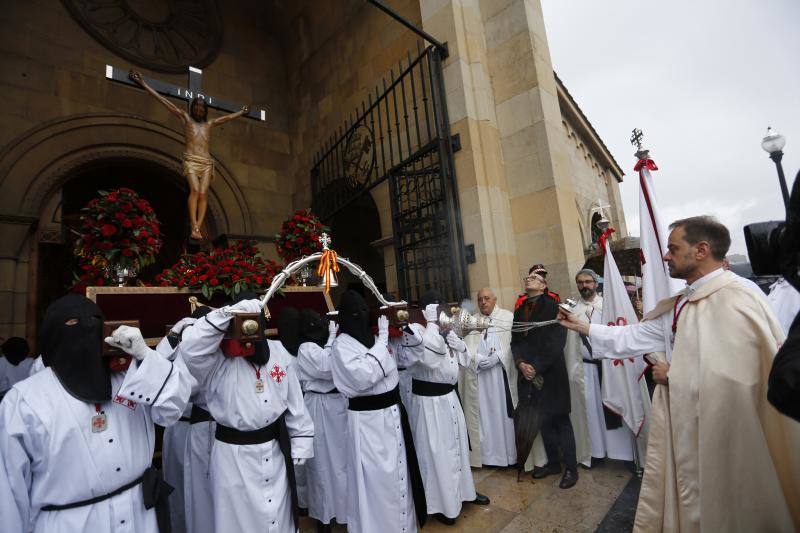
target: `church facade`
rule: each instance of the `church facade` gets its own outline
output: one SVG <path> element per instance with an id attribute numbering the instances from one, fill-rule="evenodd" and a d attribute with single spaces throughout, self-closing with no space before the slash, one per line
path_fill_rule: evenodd
<path id="1" fill-rule="evenodd" d="M 583 265 L 592 240 L 592 215 L 599 204 L 621 236 L 627 234 L 618 187 L 624 174 L 552 68 L 540 2 L 528 0 L 382 0 L 389 9 L 438 41 L 428 42 L 367 0 L 203 0 L 191 3 L 33 0 L 10 3 L 0 13 L 0 83 L 5 97 L 0 122 L 0 335 L 30 335 L 44 305 L 68 282 L 72 242 L 82 206 L 99 189 L 129 186 L 153 203 L 166 235 L 160 266 L 169 266 L 180 255 L 187 232 L 185 199 L 187 188 L 181 169 L 184 141 L 179 122 L 144 91 L 106 79 L 107 66 L 139 69 L 148 77 L 185 87 L 188 64 L 201 68 L 204 94 L 266 110 L 265 121 L 240 119 L 215 129 L 210 144 L 215 167 L 204 234 L 257 240 L 267 256 L 277 259 L 271 239 L 293 210 L 312 206 L 332 229 L 334 249 L 365 267 L 386 290 L 412 300 L 430 286 L 440 287 L 453 299 L 472 295 L 483 286 L 495 287 L 503 305 L 510 306 L 531 263 L 547 264 L 551 289 L 569 294 L 572 274 Z"/>

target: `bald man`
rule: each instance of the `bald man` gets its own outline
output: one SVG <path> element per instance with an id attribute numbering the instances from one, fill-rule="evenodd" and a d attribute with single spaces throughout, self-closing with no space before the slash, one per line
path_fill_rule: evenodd
<path id="1" fill-rule="evenodd" d="M 493 290 L 487 287 L 477 292 L 477 302 L 480 314 L 490 319 L 491 327 L 482 334 L 474 333 L 467 335 L 464 340 L 475 362 L 470 368 L 462 369 L 462 386 L 465 412 L 472 445 L 470 460 L 472 466 L 479 467 L 483 465 L 508 466 L 516 463 L 516 454 L 513 412 L 517 397 L 516 385 L 517 373 L 510 347 L 511 339 L 510 329 L 514 314 L 497 306 L 497 298 Z"/>

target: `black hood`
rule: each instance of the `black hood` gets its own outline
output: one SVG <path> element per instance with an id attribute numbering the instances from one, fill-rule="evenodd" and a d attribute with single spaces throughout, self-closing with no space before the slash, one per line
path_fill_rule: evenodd
<path id="1" fill-rule="evenodd" d="M 11 337 L 2 344 L 2 353 L 13 366 L 18 366 L 22 361 L 26 359 L 29 353 L 29 346 L 26 340 L 20 337 Z"/>
<path id="2" fill-rule="evenodd" d="M 343 295 L 338 310 L 338 315 L 339 331 L 349 335 L 369 349 L 373 346 L 375 341 L 373 333 L 369 323 L 369 309 L 363 297 L 353 290 L 348 290 Z"/>
<path id="3" fill-rule="evenodd" d="M 297 309 L 288 305 L 282 309 L 277 319 L 278 336 L 285 349 L 292 355 L 296 357 L 300 342 L 300 315 Z"/>
<path id="4" fill-rule="evenodd" d="M 263 312 L 259 314 L 259 332 L 261 340 L 254 342 L 254 347 L 255 351 L 253 355 L 244 357 L 252 363 L 261 366 L 266 365 L 270 358 L 270 352 L 268 343 L 265 335 L 266 329 L 266 319 Z M 256 294 L 250 291 L 241 291 L 234 299 L 233 303 L 237 303 L 244 300 L 258 299 Z"/>
<path id="5" fill-rule="evenodd" d="M 420 306 L 423 310 L 427 305 L 435 303 L 436 304 L 440 304 L 445 303 L 440 293 L 436 289 L 431 289 L 423 295 L 420 299 Z"/>
<path id="6" fill-rule="evenodd" d="M 46 310 L 41 330 L 41 342 L 43 363 L 51 368 L 61 383 L 70 394 L 83 401 L 91 403 L 102 403 L 110 400 L 112 395 L 110 372 L 107 363 L 102 357 L 103 329 L 104 315 L 97 305 L 85 297 L 77 294 L 69 294 L 52 303 Z"/>
<path id="7" fill-rule="evenodd" d="M 322 347 L 324 347 L 328 337 L 328 331 L 329 319 L 320 315 L 315 311 L 311 309 L 303 309 L 300 313 L 300 343 L 312 342 Z"/>

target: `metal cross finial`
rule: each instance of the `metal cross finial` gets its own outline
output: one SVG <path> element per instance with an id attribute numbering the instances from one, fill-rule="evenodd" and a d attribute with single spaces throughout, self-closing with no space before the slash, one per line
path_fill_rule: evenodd
<path id="1" fill-rule="evenodd" d="M 632 130 L 632 135 L 630 139 L 631 144 L 637 147 L 637 150 L 641 151 L 643 138 L 644 137 L 643 133 L 640 129 L 636 128 Z"/>
<path id="2" fill-rule="evenodd" d="M 331 240 L 330 236 L 326 233 L 322 233 L 318 240 L 322 244 L 323 248 L 323 250 L 328 250 L 331 242 Z"/>

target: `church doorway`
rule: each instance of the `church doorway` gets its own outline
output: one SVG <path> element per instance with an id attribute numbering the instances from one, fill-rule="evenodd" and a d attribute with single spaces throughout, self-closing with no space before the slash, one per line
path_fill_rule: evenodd
<path id="1" fill-rule="evenodd" d="M 41 320 L 44 310 L 50 302 L 67 292 L 73 282 L 77 267 L 73 251 L 84 206 L 102 190 L 110 191 L 122 187 L 133 189 L 152 206 L 161 225 L 164 243 L 155 263 L 145 268 L 138 274 L 137 279 L 145 283 L 152 283 L 155 275 L 176 262 L 185 249 L 189 227 L 186 200 L 188 189 L 184 178 L 172 170 L 151 161 L 127 158 L 121 159 L 110 158 L 94 162 L 78 169 L 71 174 L 56 193 L 61 199 L 47 203 L 52 212 L 42 214 L 42 220 L 56 222 L 60 227 L 59 238 L 38 241 L 36 266 L 37 324 Z M 216 234 L 213 215 L 209 209 L 203 228 L 205 234 Z"/>
<path id="2" fill-rule="evenodd" d="M 330 226 L 333 239 L 333 246 L 340 256 L 351 260 L 365 270 L 373 279 L 376 285 L 384 293 L 386 289 L 386 276 L 383 255 L 370 244 L 381 238 L 381 230 L 379 213 L 375 202 L 370 194 L 363 194 L 349 204 L 347 208 L 339 211 L 325 223 Z M 338 277 L 339 286 L 333 292 L 334 301 L 338 302 L 339 295 L 349 288 L 356 290 L 370 301 L 374 297 L 346 267 L 340 270 Z M 349 237 L 337 239 L 337 235 Z"/>

